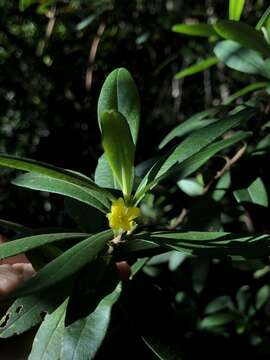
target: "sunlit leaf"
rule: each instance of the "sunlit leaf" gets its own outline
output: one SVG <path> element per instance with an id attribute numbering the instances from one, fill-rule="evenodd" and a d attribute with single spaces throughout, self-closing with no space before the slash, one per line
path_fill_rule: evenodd
<path id="1" fill-rule="evenodd" d="M 126 69 L 122 68 L 118 68 L 111 72 L 106 79 L 102 87 L 98 102 L 98 118 L 100 129 L 101 127 L 101 119 L 104 113 L 113 110 L 118 112 L 123 115 L 126 119 L 129 126 L 132 137 L 134 144 L 136 144 L 138 136 L 140 117 L 140 101 L 138 91 L 135 83 L 130 73 Z"/>

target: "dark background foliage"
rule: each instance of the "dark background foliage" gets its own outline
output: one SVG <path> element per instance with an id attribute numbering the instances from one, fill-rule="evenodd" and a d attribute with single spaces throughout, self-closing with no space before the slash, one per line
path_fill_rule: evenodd
<path id="1" fill-rule="evenodd" d="M 34 3 L 24 11 L 20 11 L 17 2 L 0 0 L 0 151 L 21 155 L 82 172 L 89 175 L 93 174 L 98 159 L 102 152 L 96 112 L 97 100 L 103 82 L 107 74 L 117 67 L 126 67 L 132 74 L 138 86 L 142 102 L 142 113 L 140 134 L 136 158 L 138 163 L 155 155 L 159 142 L 169 130 L 192 114 L 218 104 L 227 96 L 252 81 L 252 76 L 248 77 L 220 66 L 183 80 L 174 80 L 174 74 L 182 68 L 206 56 L 209 46 L 207 39 L 195 39 L 175 34 L 170 30 L 173 24 L 195 19 L 205 22 L 227 17 L 228 1 L 136 0 L 102 0 L 96 1 L 78 0 Z M 206 259 L 185 261 L 174 271 L 169 271 L 166 260 L 159 259 L 153 266 L 148 266 L 147 273 L 141 274 L 127 290 L 130 296 L 125 305 L 134 315 L 134 319 L 123 316 L 123 309 L 117 309 L 123 318 L 121 324 L 127 331 L 123 334 L 120 328 L 112 329 L 112 338 L 106 340 L 107 349 L 115 351 L 114 339 L 122 336 L 124 341 L 131 346 L 138 346 L 136 357 L 148 359 L 151 355 L 143 344 L 140 336 L 152 333 L 153 328 L 160 329 L 157 333 L 180 346 L 186 360 L 199 356 L 222 359 L 230 355 L 236 356 L 246 349 L 247 359 L 266 359 L 269 355 L 268 337 L 269 305 L 263 310 L 258 311 L 255 319 L 249 320 L 246 308 L 255 301 L 257 290 L 270 281 L 269 272 L 262 278 L 254 276 L 255 263 L 233 266 L 228 260 L 210 261 Z M 1 169 L 0 188 L 0 218 L 17 221 L 29 226 L 73 225 L 63 210 L 63 200 L 57 196 L 17 189 L 8 182 L 14 175 L 11 171 Z M 197 327 L 198 319 L 202 318 L 207 304 L 220 296 L 228 296 L 236 306 L 246 302 L 239 311 L 242 320 L 231 324 L 225 329 L 213 332 Z M 234 173 L 234 187 L 246 187 L 256 175 L 267 181 L 269 156 L 264 156 L 245 163 L 245 158 Z M 198 201 L 181 194 L 172 193 L 166 200 L 175 210 L 174 216 L 183 207 L 197 207 L 196 214 L 204 219 L 204 210 L 215 212 L 207 202 L 207 197 Z M 268 4 L 266 0 L 248 1 L 243 18 L 253 26 Z M 254 206 L 249 209 L 256 231 L 269 231 L 269 211 Z M 233 231 L 247 230 L 238 220 L 229 225 Z M 152 218 L 160 218 L 164 222 L 168 221 L 165 210 L 161 215 L 154 213 Z M 228 213 L 237 220 L 239 214 L 236 209 L 229 209 Z M 119 358 L 128 358 L 125 350 L 121 349 Z M 207 230 L 206 224 L 198 224 L 198 230 Z M 264 259 L 259 266 L 268 266 L 268 259 Z M 137 314 L 136 308 L 141 310 L 144 305 L 145 312 Z M 101 352 L 100 357 L 107 356 Z M 217 354 L 218 349 L 224 349 Z"/>

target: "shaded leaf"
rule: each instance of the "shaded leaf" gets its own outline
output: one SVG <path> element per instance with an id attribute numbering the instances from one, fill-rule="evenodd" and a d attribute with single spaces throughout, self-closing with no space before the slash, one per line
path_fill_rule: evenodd
<path id="1" fill-rule="evenodd" d="M 27 281 L 20 287 L 15 290 L 11 295 L 11 297 L 25 296 L 49 287 L 74 274 L 85 265 L 93 260 L 105 246 L 107 242 L 112 236 L 112 232 L 108 230 L 103 232 L 93 235 L 67 250 L 40 270 L 37 274 Z"/>
<path id="2" fill-rule="evenodd" d="M 245 202 L 249 202 L 266 207 L 268 207 L 268 197 L 264 184 L 261 179 L 262 178 L 258 178 L 247 188 L 234 191 L 233 193 L 236 199 L 239 203 Z"/>
<path id="3" fill-rule="evenodd" d="M 119 297 L 121 292 L 121 287 L 119 284 L 114 291 L 103 299 L 99 304 L 96 309 L 85 318 L 81 319 L 66 327 L 64 335 L 64 339 L 60 359 L 65 360 L 76 360 L 87 359 L 89 360 L 94 359 L 96 353 L 102 343 L 107 331 L 109 325 L 112 307 Z"/>
<path id="4" fill-rule="evenodd" d="M 23 171 L 30 172 L 60 180 L 62 180 L 71 184 L 76 185 L 95 191 L 99 193 L 99 201 L 107 203 L 108 199 L 115 200 L 112 194 L 96 185 L 90 178 L 77 172 L 56 167 L 52 165 L 46 163 L 40 162 L 34 160 L 8 155 L 2 154 L 0 157 L 0 166 L 3 166 Z"/>
<path id="5" fill-rule="evenodd" d="M 7 338 L 24 332 L 35 326 L 42 321 L 42 316 L 46 313 L 51 313 L 64 300 L 67 295 L 68 291 L 71 287 L 71 280 L 69 280 L 57 285 L 57 287 L 48 288 L 49 290 L 21 298 L 17 299 L 6 312 L 6 314 L 0 321 L 0 338 Z"/>
<path id="6" fill-rule="evenodd" d="M 270 83 L 268 82 L 257 82 L 253 83 L 244 87 L 231 95 L 226 99 L 224 103 L 227 104 L 229 104 L 239 98 L 251 92 L 253 92 L 257 90 L 265 88 L 270 87 Z"/>
<path id="7" fill-rule="evenodd" d="M 224 106 L 220 106 L 218 107 L 211 108 L 201 112 L 197 113 L 189 118 L 178 125 L 171 131 L 165 137 L 161 142 L 159 146 L 160 149 L 164 147 L 166 145 L 172 140 L 176 137 L 180 137 L 188 134 L 192 132 L 208 125 L 217 120 L 213 117 L 219 113 L 222 110 L 227 108 Z"/>
<path id="8" fill-rule="evenodd" d="M 99 191 L 91 190 L 84 187 L 61 180 L 37 174 L 30 172 L 19 176 L 14 180 L 12 182 L 14 185 L 34 190 L 47 191 L 45 192 L 55 193 L 67 196 L 80 201 L 96 208 L 102 212 L 107 213 L 110 207 L 109 201 L 102 198 Z M 101 201 L 98 200 L 101 199 Z"/>
<path id="9" fill-rule="evenodd" d="M 257 30 L 245 23 L 228 20 L 221 20 L 213 25 L 216 32 L 221 36 L 226 39 L 234 41 L 246 48 L 254 50 L 266 56 L 270 56 L 270 46 L 265 40 L 261 32 Z"/>
<path id="10" fill-rule="evenodd" d="M 71 239 L 82 239 L 88 236 L 87 234 L 77 233 L 49 233 L 45 234 L 37 235 L 22 237 L 12 241 L 6 242 L 0 245 L 0 260 L 8 257 L 17 255 L 21 253 L 26 252 L 32 249 L 57 241 Z"/>
<path id="11" fill-rule="evenodd" d="M 246 73 L 251 74 L 260 74 L 266 77 L 270 77 L 270 74 L 266 67 L 263 59 L 259 53 L 253 50 L 248 49 L 243 47 L 236 42 L 229 40 L 224 41 L 220 42 L 215 46 L 214 51 L 215 55 L 223 62 L 229 67 L 235 70 Z"/>
<path id="12" fill-rule="evenodd" d="M 33 342 L 32 350 L 28 358 L 30 360 L 59 360 L 60 353 L 61 349 L 61 344 L 63 337 L 65 327 L 64 326 L 65 315 L 68 299 L 67 299 L 51 314 L 47 314 L 37 333 Z"/>

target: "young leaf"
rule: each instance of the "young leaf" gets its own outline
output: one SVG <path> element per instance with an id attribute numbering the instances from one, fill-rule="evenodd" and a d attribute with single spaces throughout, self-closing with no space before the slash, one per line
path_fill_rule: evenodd
<path id="1" fill-rule="evenodd" d="M 257 31 L 258 30 L 262 30 L 261 29 L 265 24 L 268 20 L 270 16 L 270 6 L 268 6 L 268 7 L 260 19 L 256 26 Z"/>
<path id="2" fill-rule="evenodd" d="M 231 103 L 240 97 L 242 97 L 247 94 L 254 91 L 265 88 L 270 87 L 270 83 L 268 82 L 257 82 L 250 84 L 239 90 L 231 95 L 225 100 L 224 104 L 229 104 Z"/>
<path id="3" fill-rule="evenodd" d="M 241 17 L 245 3 L 245 0 L 230 0 L 229 5 L 229 19 L 232 20 L 239 21 Z"/>
<path id="4" fill-rule="evenodd" d="M 120 185 L 124 195 L 125 196 L 129 197 L 131 193 L 133 184 L 134 170 L 133 166 L 134 162 L 135 147 L 133 143 L 129 127 L 125 118 L 117 111 L 102 112 L 101 120 L 102 142 L 106 157 L 111 168 Z"/>
<path id="5" fill-rule="evenodd" d="M 177 24 L 172 27 L 172 31 L 179 33 L 193 36 L 206 37 L 217 35 L 212 25 L 203 23 L 199 23 L 195 24 Z"/>
<path id="6" fill-rule="evenodd" d="M 12 182 L 14 185 L 34 190 L 47 191 L 45 192 L 55 193 L 67 196 L 80 201 L 98 209 L 99 210 L 104 213 L 107 213 L 110 208 L 110 203 L 107 198 L 105 198 L 101 195 L 99 191 L 89 189 L 66 181 L 53 178 L 29 172 L 30 173 L 23 174 L 19 176 L 14 180 Z"/>
<path id="7" fill-rule="evenodd" d="M 98 120 L 100 128 L 102 128 L 101 124 L 101 120 L 104 113 L 113 110 L 117 111 L 122 114 L 123 117 L 125 117 L 129 126 L 132 137 L 134 144 L 136 144 L 138 135 L 140 118 L 140 101 L 138 91 L 135 83 L 131 75 L 126 69 L 122 68 L 118 68 L 111 72 L 106 79 L 102 87 L 98 102 Z"/>
<path id="8" fill-rule="evenodd" d="M 107 331 L 109 325 L 112 307 L 119 297 L 121 291 L 121 287 L 119 284 L 112 293 L 108 295 L 100 302 L 95 310 L 86 317 L 75 322 L 65 328 L 64 337 L 60 360 L 77 360 L 86 359 L 90 360 L 94 359 L 96 353 L 102 343 Z"/>
<path id="9" fill-rule="evenodd" d="M 95 183 L 100 186 L 106 188 L 115 189 L 119 189 L 119 185 L 113 174 L 109 164 L 106 158 L 105 154 L 104 154 L 99 158 L 98 163 L 95 172 Z"/>
<path id="10" fill-rule="evenodd" d="M 85 265 L 93 260 L 97 256 L 99 252 L 103 250 L 107 242 L 112 236 L 112 232 L 109 230 L 93 235 L 82 241 L 69 249 L 41 269 L 39 272 L 11 294 L 11 297 L 25 296 L 42 290 L 47 288 L 74 274 Z"/>
<path id="11" fill-rule="evenodd" d="M 247 188 L 234 191 L 233 193 L 238 203 L 246 202 L 250 202 L 254 204 L 260 205 L 264 207 L 268 207 L 268 198 L 266 190 L 264 184 L 261 179 L 262 178 L 258 178 Z"/>
<path id="12" fill-rule="evenodd" d="M 215 47 L 214 52 L 219 59 L 221 61 L 228 66 L 228 67 L 238 71 L 250 74 L 259 74 L 266 77 L 270 78 L 270 71 L 266 67 L 264 60 L 258 52 L 243 47 L 236 42 L 229 40 L 219 42 Z"/>
<path id="13" fill-rule="evenodd" d="M 32 249 L 57 241 L 71 239 L 82 239 L 87 237 L 87 234 L 77 233 L 49 233 L 45 234 L 23 237 L 12 241 L 6 242 L 0 245 L 0 260 L 8 257 L 17 255 L 21 253 L 26 252 Z"/>
<path id="14" fill-rule="evenodd" d="M 238 43 L 244 47 L 257 51 L 262 54 L 269 57 L 270 55 L 270 46 L 265 40 L 261 32 L 255 29 L 247 24 L 230 20 L 222 20 L 213 25 L 217 33 L 222 37 L 226 39 L 234 41 Z"/>
<path id="15" fill-rule="evenodd" d="M 32 350 L 27 360 L 59 360 L 60 353 L 61 349 L 61 344 L 63 337 L 65 327 L 64 326 L 65 315 L 68 301 L 67 299 L 51 314 L 47 314 L 37 333 L 33 342 Z"/>
<path id="16" fill-rule="evenodd" d="M 214 65 L 215 65 L 219 62 L 218 58 L 214 56 L 215 57 L 210 57 L 204 60 L 199 61 L 192 65 L 186 68 L 175 74 L 175 78 L 177 79 L 181 79 L 203 71 Z"/>

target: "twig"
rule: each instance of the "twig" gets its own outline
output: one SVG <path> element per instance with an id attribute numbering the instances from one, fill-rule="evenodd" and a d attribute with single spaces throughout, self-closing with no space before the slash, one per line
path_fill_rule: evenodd
<path id="1" fill-rule="evenodd" d="M 182 223 L 186 216 L 188 212 L 186 208 L 183 208 L 181 212 L 178 217 L 177 217 L 173 223 L 173 224 L 167 226 L 168 231 L 169 230 L 173 230 L 175 229 Z"/>
<path id="2" fill-rule="evenodd" d="M 88 66 L 86 71 L 85 82 L 85 87 L 86 91 L 90 91 L 92 84 L 93 77 L 94 63 L 99 43 L 100 43 L 101 39 L 106 27 L 105 23 L 102 22 L 99 26 L 95 37 L 94 38 L 90 49 L 88 61 Z"/>
<path id="3" fill-rule="evenodd" d="M 216 174 L 205 187 L 204 190 L 204 194 L 207 193 L 210 187 L 213 183 L 216 179 L 217 180 L 223 176 L 244 154 L 246 150 L 247 146 L 247 145 L 245 142 L 243 145 L 236 153 L 232 158 L 227 157 L 223 157 L 226 161 L 225 165 L 224 166 L 221 170 L 217 171 Z"/>

